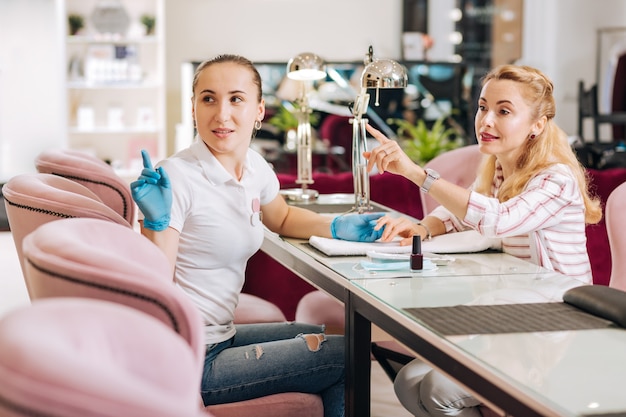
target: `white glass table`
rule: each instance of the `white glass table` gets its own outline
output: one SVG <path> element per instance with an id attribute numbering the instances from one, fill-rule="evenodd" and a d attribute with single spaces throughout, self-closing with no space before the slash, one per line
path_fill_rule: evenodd
<path id="1" fill-rule="evenodd" d="M 267 231 L 262 250 L 311 283 L 344 302 L 346 309 L 346 416 L 369 416 L 371 323 L 375 324 L 436 367 L 470 388 L 491 406 L 515 416 L 559 416 L 626 415 L 626 398 L 617 391 L 618 384 L 626 373 L 626 361 L 621 360 L 622 352 L 626 352 L 626 331 L 611 327 L 589 330 L 573 330 L 445 336 L 412 315 L 409 309 L 466 305 L 487 305 L 560 302 L 565 291 L 583 283 L 502 253 L 453 254 L 455 261 L 427 273 L 394 272 L 370 273 L 357 267 L 364 257 L 352 256 L 328 257 L 310 246 L 307 241 L 283 238 Z"/>

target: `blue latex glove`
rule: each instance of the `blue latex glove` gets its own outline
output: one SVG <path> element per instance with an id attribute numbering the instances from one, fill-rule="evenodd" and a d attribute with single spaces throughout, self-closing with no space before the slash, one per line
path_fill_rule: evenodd
<path id="1" fill-rule="evenodd" d="M 331 224 L 331 231 L 333 238 L 338 239 L 363 242 L 373 242 L 381 237 L 384 229 L 384 227 L 377 231 L 373 230 L 376 225 L 376 220 L 383 216 L 385 213 L 372 213 L 358 214 L 355 213 L 351 214 L 341 215 L 334 218 Z"/>
<path id="2" fill-rule="evenodd" d="M 160 231 L 165 230 L 169 226 L 172 201 L 172 195 L 170 181 L 166 171 L 161 167 L 155 170 L 152 165 L 149 154 L 144 150 L 141 151 L 144 168 L 136 181 L 132 182 L 130 186 L 133 199 L 137 204 L 139 208 L 144 215 L 143 227 L 156 231 Z"/>

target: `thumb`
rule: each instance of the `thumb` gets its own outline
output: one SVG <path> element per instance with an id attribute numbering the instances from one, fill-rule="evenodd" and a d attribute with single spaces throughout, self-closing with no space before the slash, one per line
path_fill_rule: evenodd
<path id="1" fill-rule="evenodd" d="M 170 188 L 170 181 L 169 176 L 163 167 L 158 167 L 158 171 L 161 176 L 161 185 L 165 188 Z"/>

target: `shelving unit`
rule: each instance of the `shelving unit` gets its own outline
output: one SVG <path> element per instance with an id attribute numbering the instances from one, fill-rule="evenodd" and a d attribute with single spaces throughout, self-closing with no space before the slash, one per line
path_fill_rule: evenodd
<path id="1" fill-rule="evenodd" d="M 68 128 L 68 144 L 70 148 L 84 150 L 110 163 L 122 177 L 134 178 L 142 168 L 140 149 L 148 150 L 154 162 L 164 158 L 166 153 L 164 47 L 164 0 L 65 0 L 66 17 L 75 14 L 84 17 L 84 27 L 74 35 L 70 35 L 69 24 L 66 41 Z M 155 16 L 156 21 L 154 32 L 148 35 L 140 17 L 145 15 Z"/>

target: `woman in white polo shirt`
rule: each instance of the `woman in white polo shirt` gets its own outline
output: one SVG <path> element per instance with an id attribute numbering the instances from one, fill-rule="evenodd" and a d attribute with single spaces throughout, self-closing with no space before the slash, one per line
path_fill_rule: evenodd
<path id="1" fill-rule="evenodd" d="M 483 79 L 475 121 L 475 129 L 480 151 L 486 155 L 472 187 L 465 189 L 439 178 L 437 173 L 414 164 L 398 146 L 371 127 L 369 132 L 382 144 L 367 155 L 369 169 L 376 165 L 380 171 L 387 171 L 405 176 L 441 204 L 420 222 L 416 223 L 405 218 L 398 219 L 380 218 L 377 227 L 384 228 L 381 240 L 390 240 L 397 236 L 403 237 L 403 244 L 409 244 L 412 236 L 419 233 L 424 239 L 441 234 L 473 229 L 488 237 L 501 238 L 503 251 L 551 270 L 560 272 L 588 284 L 593 283 L 586 245 L 585 225 L 599 222 L 602 215 L 599 200 L 589 194 L 586 172 L 577 159 L 564 133 L 553 120 L 556 112 L 552 82 L 538 70 L 527 66 L 505 65 L 492 69 Z M 405 407 L 419 417 L 448 416 L 481 417 L 480 401 L 442 374 L 417 359 L 401 369 L 394 383 L 397 395 Z"/>
<path id="2" fill-rule="evenodd" d="M 204 317 L 206 352 L 201 392 L 205 405 L 232 402 L 283 392 L 304 392 L 321 394 L 326 416 L 344 416 L 344 342 L 342 336 L 324 334 L 323 327 L 298 323 L 233 325 L 234 312 L 244 281 L 247 260 L 260 248 L 264 234 L 264 226 L 281 235 L 304 238 L 314 235 L 356 241 L 374 241 L 383 233 L 373 229 L 380 214 L 375 213 L 343 215 L 333 218 L 288 205 L 279 193 L 279 182 L 269 164 L 249 146 L 265 115 L 259 72 L 249 60 L 235 55 L 221 55 L 201 64 L 196 71 L 193 82 L 192 108 L 198 136 L 192 145 L 163 161 L 154 169 L 147 154 L 143 152 L 144 168 L 140 177 L 131 186 L 134 198 L 143 214 L 142 232 L 163 250 L 171 262 L 175 282 L 195 303 Z"/>

